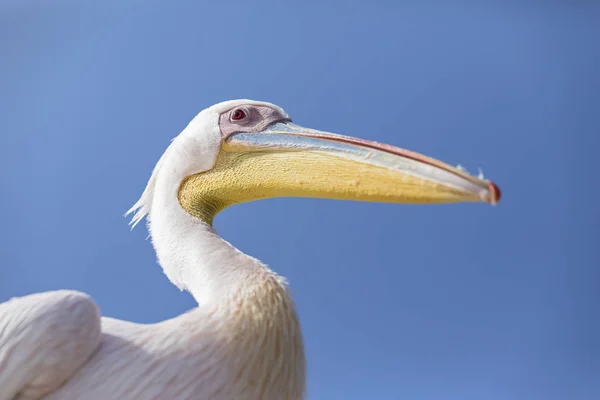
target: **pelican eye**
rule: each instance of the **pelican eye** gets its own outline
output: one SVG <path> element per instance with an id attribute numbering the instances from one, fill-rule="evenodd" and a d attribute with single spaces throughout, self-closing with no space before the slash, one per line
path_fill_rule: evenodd
<path id="1" fill-rule="evenodd" d="M 241 109 L 236 109 L 232 112 L 231 117 L 231 119 L 237 121 L 244 119 L 247 115 L 245 111 Z"/>

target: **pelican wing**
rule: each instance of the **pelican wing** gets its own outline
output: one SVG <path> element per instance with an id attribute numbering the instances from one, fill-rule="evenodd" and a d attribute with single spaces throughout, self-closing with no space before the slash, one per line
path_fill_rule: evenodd
<path id="1" fill-rule="evenodd" d="M 10 300 L 0 304 L 0 400 L 10 400 L 14 398 L 40 399 L 54 391 L 67 381 L 88 359 L 101 343 L 101 326 L 98 308 L 88 295 L 73 291 L 54 291 L 34 294 Z"/>

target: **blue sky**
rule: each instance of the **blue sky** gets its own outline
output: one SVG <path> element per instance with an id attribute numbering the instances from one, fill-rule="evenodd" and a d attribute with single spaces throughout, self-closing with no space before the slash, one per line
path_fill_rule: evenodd
<path id="1" fill-rule="evenodd" d="M 257 257 L 289 279 L 303 325 L 309 366 L 309 399 L 591 399 L 600 397 L 600 276 L 599 231 L 600 65 L 598 7 L 560 2 L 440 6 L 384 1 L 222 2 L 219 6 L 190 1 L 168 8 L 149 2 L 129 2 L 129 6 L 95 6 L 7 1 L 0 8 L 0 208 L 0 301 L 34 292 L 71 287 L 92 294 L 105 316 L 150 323 L 172 317 L 194 306 L 194 300 L 171 285 L 158 266 L 144 226 L 131 232 L 122 214 L 139 198 L 153 167 L 170 141 L 201 108 L 232 98 L 267 100 L 283 106 L 299 124 L 406 147 L 476 171 L 478 166 L 503 189 L 503 199 L 498 207 L 475 204 L 424 206 L 378 204 L 307 199 L 276 199 L 245 204 L 226 210 L 214 222 L 219 233 L 243 251 Z"/>

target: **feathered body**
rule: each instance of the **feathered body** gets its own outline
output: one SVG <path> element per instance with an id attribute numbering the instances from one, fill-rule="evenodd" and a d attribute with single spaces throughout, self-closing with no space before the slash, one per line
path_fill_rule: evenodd
<path id="1" fill-rule="evenodd" d="M 223 295 L 218 302 L 209 302 L 175 318 L 155 324 L 143 325 L 99 316 L 97 308 L 87 295 L 70 291 L 47 292 L 13 300 L 0 305 L 0 315 L 12 316 L 1 320 L 20 327 L 18 333 L 5 325 L 0 328 L 11 335 L 0 335 L 2 346 L 0 353 L 0 399 L 8 399 L 8 382 L 1 380 L 5 376 L 14 382 L 16 373 L 26 365 L 30 370 L 20 370 L 24 383 L 15 399 L 77 400 L 130 399 L 302 399 L 305 385 L 305 363 L 300 325 L 284 280 L 252 258 L 255 269 L 246 267 L 242 273 L 246 282 L 242 288 Z M 240 259 L 246 256 L 227 245 Z M 14 365 L 13 372 L 6 369 Z"/>
<path id="2" fill-rule="evenodd" d="M 256 277 L 255 282 L 242 293 L 232 294 L 231 298 L 221 304 L 197 308 L 175 318 L 155 324 L 143 325 L 102 317 L 102 340 L 97 352 L 69 379 L 68 383 L 45 399 L 50 400 L 83 399 L 301 399 L 304 391 L 304 357 L 299 323 L 285 286 L 273 273 L 266 272 Z"/>

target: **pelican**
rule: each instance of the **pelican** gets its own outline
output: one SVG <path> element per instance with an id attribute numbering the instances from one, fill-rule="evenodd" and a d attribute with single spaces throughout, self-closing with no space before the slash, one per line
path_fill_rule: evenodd
<path id="1" fill-rule="evenodd" d="M 484 202 L 496 205 L 501 193 L 494 183 L 428 157 L 396 147 L 295 125 L 282 108 L 264 101 L 234 100 L 220 103 L 201 111 L 170 144 L 153 171 L 142 196 L 126 214 L 133 214 L 132 226 L 145 219 L 160 266 L 173 285 L 192 294 L 199 306 L 181 315 L 155 324 L 138 324 L 100 316 L 97 306 L 89 296 L 81 292 L 64 290 L 27 295 L 0 304 L 0 400 L 201 399 L 303 399 L 305 391 L 305 360 L 301 327 L 285 280 L 256 259 L 243 253 L 218 236 L 212 225 L 215 215 L 232 204 L 274 197 L 306 197 L 396 203 L 422 203 Z"/>

